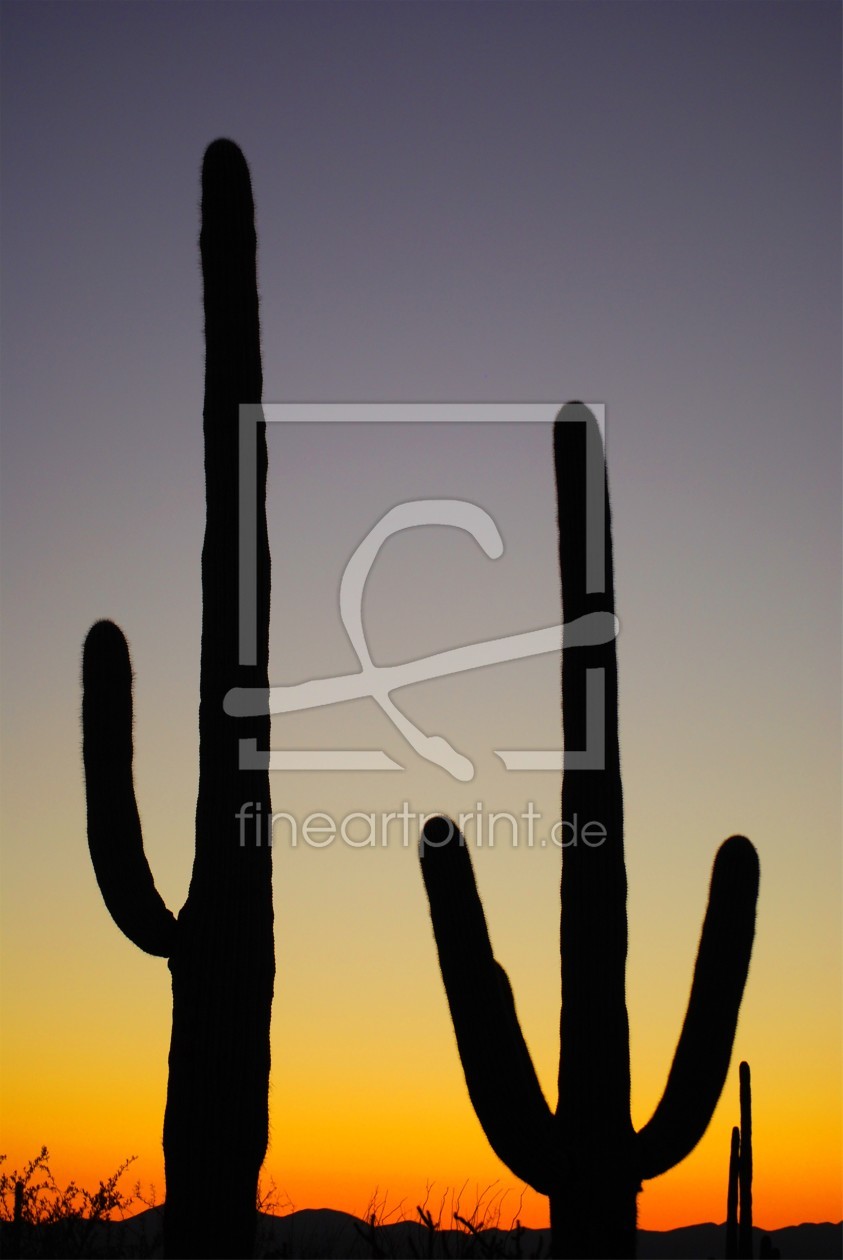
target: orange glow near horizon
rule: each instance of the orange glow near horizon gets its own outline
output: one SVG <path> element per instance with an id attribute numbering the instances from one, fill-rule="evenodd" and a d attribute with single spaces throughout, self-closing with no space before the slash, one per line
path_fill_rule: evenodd
<path id="1" fill-rule="evenodd" d="M 354 892 L 331 903 L 332 937 L 314 934 L 290 889 L 315 880 L 328 855 L 315 855 L 307 868 L 285 855 L 287 879 L 279 881 L 278 945 L 282 963 L 273 1011 L 273 1069 L 270 1096 L 270 1146 L 264 1170 L 264 1189 L 275 1183 L 279 1210 L 329 1207 L 363 1217 L 372 1204 L 384 1218 L 413 1217 L 425 1201 L 449 1223 L 453 1195 L 460 1195 L 460 1212 L 500 1210 L 501 1225 L 547 1226 L 548 1201 L 513 1180 L 489 1148 L 467 1096 L 423 904 L 408 895 L 400 924 L 371 871 Z M 1 1145 L 7 1171 L 24 1166 L 46 1143 L 56 1181 L 94 1188 L 129 1156 L 138 1155 L 120 1183 L 125 1194 L 139 1181 L 146 1196 L 165 1199 L 161 1135 L 166 1089 L 171 996 L 166 964 L 143 955 L 120 937 L 102 906 L 93 878 L 85 869 L 75 917 L 82 925 L 73 968 L 62 969 L 62 950 L 48 928 L 28 944 L 23 919 L 5 955 Z M 681 1165 L 646 1185 L 639 1199 L 639 1227 L 652 1231 L 724 1219 L 730 1131 L 739 1120 L 737 1064 L 745 1056 L 753 1067 L 754 1220 L 766 1230 L 811 1221 L 841 1221 L 840 1028 L 836 1012 L 819 1004 L 810 1021 L 775 1022 L 779 976 L 775 933 L 762 916 L 754 964 L 726 1086 L 715 1116 L 699 1147 Z M 692 964 L 699 905 L 692 906 L 689 925 L 665 926 L 679 943 L 669 956 L 643 962 L 639 933 L 632 938 L 629 991 L 634 1124 L 645 1124 L 664 1086 Z M 531 941 L 519 956 L 520 926 L 500 948 L 510 971 L 523 1025 L 547 1097 L 552 1097 L 558 1047 L 555 1018 L 558 954 L 554 955 L 556 889 L 537 871 Z M 506 904 L 484 869 L 480 874 L 497 938 L 506 935 Z M 405 875 L 414 855 L 383 851 L 392 881 L 419 890 Z M 388 993 L 372 958 L 391 967 Z M 518 879 L 533 880 L 532 864 L 519 858 Z M 386 931 L 391 951 L 379 953 L 377 933 Z M 381 918 L 366 937 L 376 902 Z M 705 885 L 697 878 L 695 901 L 703 901 Z M 347 861 L 346 890 L 355 872 Z M 219 1190 L 226 1187 L 223 1157 Z"/>
<path id="2" fill-rule="evenodd" d="M 416 1219 L 416 1205 L 427 1205 L 436 1217 L 441 1210 L 443 1227 L 450 1227 L 453 1209 L 470 1218 L 479 1205 L 479 1216 L 489 1221 L 493 1213 L 502 1229 L 511 1228 L 517 1221 L 529 1228 L 544 1228 L 550 1223 L 547 1199 L 510 1178 L 490 1153 L 472 1177 L 424 1178 L 398 1168 L 391 1174 L 378 1178 L 366 1160 L 357 1173 L 322 1172 L 309 1161 L 287 1175 L 271 1150 L 260 1178 L 263 1193 L 274 1187 L 274 1210 L 281 1215 L 304 1208 L 330 1208 L 363 1218 L 374 1209 L 382 1220 Z M 753 1195 L 755 1224 L 768 1231 L 803 1223 L 843 1220 L 843 1203 L 831 1160 L 818 1153 L 815 1165 L 801 1168 L 797 1177 L 790 1172 L 769 1172 L 764 1166 L 756 1172 Z M 646 1185 L 638 1201 L 638 1228 L 660 1232 L 703 1222 L 723 1223 L 726 1212 L 727 1151 L 717 1168 L 677 1169 Z M 71 1182 L 92 1190 L 118 1168 L 130 1154 L 138 1154 L 119 1183 L 127 1196 L 139 1181 L 144 1198 L 164 1201 L 164 1173 L 162 1152 L 127 1150 L 122 1156 L 114 1140 L 98 1146 L 86 1143 L 62 1150 L 57 1143 L 48 1143 L 51 1171 L 62 1188 Z M 5 1170 L 21 1169 L 41 1148 L 17 1141 L 3 1145 L 7 1156 Z M 145 1210 L 139 1200 L 133 1210 Z M 224 1194 L 224 1173 L 220 1185 Z"/>
<path id="3" fill-rule="evenodd" d="M 454 1103 L 452 1131 L 444 1134 L 440 1108 L 433 1112 L 404 1094 L 396 1108 L 373 1109 L 372 1095 L 363 1093 L 336 1113 L 325 1098 L 315 1106 L 307 1090 L 274 1090 L 274 1133 L 261 1178 L 264 1192 L 275 1186 L 275 1210 L 282 1214 L 292 1210 L 328 1207 L 362 1217 L 373 1210 L 384 1220 L 415 1219 L 417 1205 L 426 1204 L 449 1228 L 453 1209 L 470 1217 L 476 1206 L 487 1221 L 496 1214 L 503 1229 L 520 1222 L 531 1229 L 548 1225 L 548 1200 L 514 1180 L 491 1152 L 467 1104 Z M 60 1104 L 60 1091 L 5 1100 L 2 1149 L 6 1155 L 5 1172 L 22 1168 L 46 1142 L 53 1174 L 62 1188 L 71 1181 L 92 1190 L 129 1156 L 137 1155 L 119 1185 L 127 1195 L 139 1181 L 144 1196 L 162 1202 L 165 1196 L 160 1134 L 164 1079 L 155 1091 L 140 1092 L 121 1103 L 119 1116 L 108 1111 L 108 1095 L 78 1081 L 88 1100 L 81 1108 L 79 1095 Z M 808 1221 L 839 1221 L 842 1217 L 839 1124 L 814 1122 L 812 1145 L 793 1160 L 793 1150 L 798 1148 L 799 1108 L 757 1106 L 754 1115 L 754 1218 L 767 1231 Z M 644 1186 L 638 1205 L 639 1229 L 670 1230 L 687 1224 L 724 1221 L 731 1121 L 738 1119 L 736 1098 L 732 1107 L 721 1106 L 700 1147 L 683 1164 Z M 121 1133 L 143 1134 L 142 1140 L 122 1140 Z M 732 1071 L 726 1092 L 736 1093 Z M 226 1187 L 224 1166 L 220 1175 L 220 1193 Z M 89 1122 L 79 1123 L 83 1109 Z"/>
<path id="4" fill-rule="evenodd" d="M 407 905 L 406 943 L 392 922 L 390 939 L 400 944 L 390 962 L 400 982 L 385 997 L 364 960 L 377 955 L 371 940 L 354 938 L 353 925 L 366 916 L 337 900 L 332 917 L 336 938 L 347 941 L 345 952 L 312 935 L 288 905 L 279 919 L 279 945 L 290 961 L 279 978 L 273 1013 L 273 1071 L 270 1095 L 270 1146 L 263 1174 L 264 1189 L 275 1183 L 279 1210 L 329 1207 L 363 1217 L 372 1204 L 384 1218 L 412 1217 L 425 1201 L 449 1223 L 453 1195 L 459 1195 L 461 1213 L 500 1211 L 501 1225 L 547 1226 L 548 1203 L 515 1181 L 490 1150 L 469 1102 L 431 944 L 419 905 Z M 6 1153 L 5 1171 L 23 1167 L 46 1143 L 56 1181 L 94 1188 L 129 1156 L 138 1155 L 120 1183 L 125 1194 L 139 1181 L 146 1196 L 164 1200 L 162 1139 L 171 999 L 165 963 L 144 956 L 116 934 L 90 878 L 78 914 L 88 933 L 78 947 L 79 965 L 63 973 L 50 933 L 24 950 L 19 933 L 5 960 L 0 1150 Z M 763 993 L 764 970 L 759 967 L 751 980 L 729 1074 L 714 1119 L 698 1148 L 681 1165 L 646 1185 L 639 1199 L 639 1227 L 652 1231 L 724 1219 L 730 1131 L 739 1120 L 737 1062 L 747 1056 L 753 1074 L 754 1215 L 763 1229 L 842 1219 L 839 1026 L 831 1010 L 803 1025 L 795 1020 L 777 1031 L 766 1012 L 775 1006 L 775 989 Z M 677 959 L 675 977 L 659 966 L 658 984 L 673 987 L 662 999 L 631 983 L 633 1118 L 638 1128 L 647 1120 L 663 1088 L 690 968 L 687 956 Z M 546 1095 L 552 1098 L 558 1036 L 552 1016 L 556 961 L 552 956 L 553 914 L 550 905 L 535 925 L 550 977 L 543 977 L 532 956 L 517 957 L 515 936 L 505 949 L 524 1027 Z M 692 953 L 696 927 L 683 931 L 685 953 Z M 493 906 L 489 918 L 502 924 L 501 907 Z M 219 1189 L 226 1186 L 223 1158 Z M 642 969 L 632 961 L 633 982 Z"/>

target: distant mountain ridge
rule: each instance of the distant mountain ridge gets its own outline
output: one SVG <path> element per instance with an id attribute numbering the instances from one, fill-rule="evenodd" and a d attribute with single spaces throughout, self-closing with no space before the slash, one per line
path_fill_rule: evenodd
<path id="1" fill-rule="evenodd" d="M 371 1224 L 344 1212 L 331 1209 L 303 1209 L 281 1217 L 260 1213 L 258 1232 L 258 1256 L 306 1260 L 372 1260 L 376 1257 L 439 1260 L 475 1257 L 542 1257 L 549 1253 L 550 1229 L 479 1230 L 476 1237 L 462 1230 L 430 1230 L 420 1222 L 409 1220 L 388 1224 Z M 97 1223 L 88 1231 L 85 1248 L 78 1250 L 79 1229 L 85 1222 L 66 1222 L 36 1227 L 37 1239 L 24 1230 L 21 1255 L 113 1257 L 156 1257 L 161 1255 L 162 1209 L 158 1206 L 122 1221 Z M 725 1224 L 704 1223 L 667 1231 L 638 1230 L 638 1260 L 714 1260 L 725 1255 Z M 843 1260 L 843 1223 L 805 1223 L 770 1231 L 754 1229 L 754 1254 L 759 1256 L 761 1239 L 766 1234 L 784 1260 Z M 3 1253 L 8 1255 L 9 1224 L 3 1224 L 0 1236 Z"/>

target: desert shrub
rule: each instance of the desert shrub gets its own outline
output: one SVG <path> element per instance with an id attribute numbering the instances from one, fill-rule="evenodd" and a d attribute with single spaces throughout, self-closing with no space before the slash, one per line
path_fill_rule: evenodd
<path id="1" fill-rule="evenodd" d="M 138 1183 L 131 1192 L 124 1191 L 119 1183 L 136 1157 L 131 1155 L 108 1178 L 100 1181 L 97 1190 L 89 1190 L 72 1180 L 62 1189 L 50 1169 L 48 1148 L 44 1145 L 38 1154 L 20 1169 L 6 1169 L 6 1155 L 0 1155 L 0 1225 L 3 1255 L 11 1260 L 13 1256 L 78 1260 L 114 1255 L 111 1225 L 138 1210 L 136 1205 L 153 1206 L 142 1194 Z M 146 1243 L 140 1236 L 130 1252 L 122 1251 L 123 1255 L 143 1256 L 151 1254 L 155 1242 Z"/>

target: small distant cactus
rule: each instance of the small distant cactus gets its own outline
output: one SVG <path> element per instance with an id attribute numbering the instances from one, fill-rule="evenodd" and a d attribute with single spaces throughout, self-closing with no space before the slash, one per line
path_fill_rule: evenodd
<path id="1" fill-rule="evenodd" d="M 740 1128 L 736 1126 L 732 1128 L 728 1179 L 727 1200 L 726 1242 L 725 1253 L 726 1260 L 737 1260 L 738 1254 L 738 1217 L 740 1152 L 741 1140 Z"/>
<path id="2" fill-rule="evenodd" d="M 618 740 L 616 650 L 613 642 L 563 650 L 562 697 L 565 749 L 586 748 L 590 713 L 587 671 L 602 671 L 599 711 L 604 733 L 603 767 L 565 769 L 562 794 L 562 823 L 600 823 L 606 839 L 598 846 L 571 845 L 564 851 L 561 887 L 561 948 L 562 994 L 558 1107 L 553 1113 L 543 1095 L 521 1030 L 507 976 L 494 957 L 468 851 L 459 832 L 446 818 L 429 819 L 422 832 L 421 862 L 441 968 L 469 1094 L 491 1146 L 513 1173 L 550 1198 L 553 1257 L 627 1257 L 635 1255 L 637 1197 L 642 1181 L 664 1173 L 689 1155 L 707 1128 L 725 1080 L 753 942 L 759 871 L 755 848 L 741 835 L 726 840 L 716 856 L 687 1013 L 663 1096 L 651 1120 L 637 1133 L 631 1122 L 629 1040 L 625 992 L 627 929 L 622 797 Z M 594 416 L 579 404 L 563 407 L 554 429 L 563 612 L 566 624 L 590 612 L 614 613 L 611 525 L 606 489 L 602 555 L 604 589 L 592 590 L 588 565 L 586 466 L 605 469 L 602 441 Z"/>
<path id="3" fill-rule="evenodd" d="M 746 1060 L 739 1064 L 740 1108 L 740 1128 L 736 1127 L 732 1130 L 727 1201 L 726 1260 L 753 1260 L 753 1244 L 752 1182 L 753 1172 L 751 1086 L 750 1068 Z"/>
<path id="4" fill-rule="evenodd" d="M 199 722 L 199 779 L 194 867 L 186 903 L 176 919 L 158 894 L 145 854 L 132 777 L 132 672 L 125 638 L 113 622 L 97 622 L 86 637 L 83 660 L 83 744 L 90 852 L 101 893 L 116 924 L 143 951 L 169 959 L 173 990 L 173 1017 L 164 1136 L 166 1195 L 164 1230 L 165 1255 L 183 1257 L 252 1256 L 255 1238 L 257 1184 L 268 1136 L 269 1037 L 274 968 L 271 848 L 259 844 L 254 820 L 270 811 L 268 768 L 246 771 L 239 769 L 239 740 L 252 738 L 260 749 L 269 746 L 269 715 L 234 720 L 223 712 L 223 697 L 232 686 L 268 688 L 270 564 L 265 515 L 266 448 L 264 423 L 257 426 L 256 659 L 252 666 L 238 663 L 238 428 L 240 403 L 260 403 L 262 390 L 253 202 L 248 168 L 240 150 L 229 140 L 211 143 L 203 163 L 201 250 L 203 272 L 206 352 L 204 422 L 207 517 L 202 559 L 202 627 Z M 220 1169 L 228 1169 L 225 1194 L 219 1194 Z"/>
<path id="5" fill-rule="evenodd" d="M 9 1234 L 8 1248 L 4 1250 L 8 1260 L 20 1260 L 22 1253 L 23 1215 L 25 1185 L 23 1180 L 19 1179 L 15 1181 L 14 1192 L 14 1202 L 12 1222 Z"/>
<path id="6" fill-rule="evenodd" d="M 752 1189 L 753 1168 L 751 1083 L 749 1063 L 742 1061 L 739 1066 L 740 1100 L 740 1142 L 738 1247 L 741 1260 L 752 1260 L 753 1252 L 753 1222 Z"/>

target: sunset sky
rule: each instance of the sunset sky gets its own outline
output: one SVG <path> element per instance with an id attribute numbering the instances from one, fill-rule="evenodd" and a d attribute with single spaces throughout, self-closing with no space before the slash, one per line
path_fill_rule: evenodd
<path id="1" fill-rule="evenodd" d="M 352 551 L 390 507 L 414 499 L 466 499 L 492 516 L 505 547 L 494 561 L 453 527 L 419 527 L 387 541 L 366 585 L 364 623 L 373 660 L 392 665 L 469 643 L 554 625 L 560 618 L 550 420 L 566 398 L 604 404 L 614 527 L 629 920 L 628 980 L 634 1124 L 644 1125 L 660 1097 L 683 1020 L 715 848 L 734 831 L 754 841 L 762 863 L 757 936 L 726 1089 L 705 1138 L 682 1166 L 644 1186 L 638 1223 L 653 1230 L 724 1218 L 730 1129 L 739 1119 L 737 1062 L 752 1064 L 756 1222 L 765 1228 L 843 1217 L 841 1197 L 840 436 L 841 365 L 840 6 L 836 3 L 394 0 L 130 3 L 6 0 L 2 7 L 2 1013 L 0 1017 L 0 1150 L 17 1166 L 48 1144 L 58 1177 L 94 1184 L 134 1153 L 133 1178 L 164 1188 L 161 1143 L 171 1000 L 168 967 L 124 939 L 104 908 L 87 851 L 79 717 L 81 646 L 90 623 L 107 615 L 126 631 L 135 670 L 136 784 L 149 862 L 166 903 L 177 912 L 188 892 L 196 798 L 201 546 L 204 521 L 199 170 L 206 144 L 221 134 L 238 141 L 250 165 L 257 210 L 265 402 L 512 404 L 512 423 L 277 424 L 270 426 L 268 511 L 273 570 L 270 681 L 280 686 L 358 669 L 339 611 L 339 582 Z M 486 1186 L 505 1194 L 501 1219 L 546 1224 L 547 1201 L 520 1186 L 490 1150 L 467 1096 L 438 965 L 416 850 L 418 823 L 370 847 L 361 817 L 321 848 L 278 826 L 275 845 L 276 979 L 268 1173 L 295 1208 L 328 1206 L 362 1214 L 373 1195 L 405 1209 L 463 1186 L 463 1212 Z M 382 749 L 401 771 L 272 773 L 273 808 L 295 818 L 362 814 L 538 810 L 545 834 L 559 814 L 559 774 L 506 771 L 494 749 L 559 747 L 558 657 L 549 654 L 410 685 L 393 699 L 425 733 L 441 735 L 475 764 L 468 783 L 418 755 L 370 697 L 273 719 L 273 748 Z M 474 860 L 496 954 L 508 971 L 540 1079 L 555 1106 L 559 1002 L 559 849 L 517 844 L 503 826 Z M 529 403 L 546 404 L 544 421 L 521 423 Z"/>

